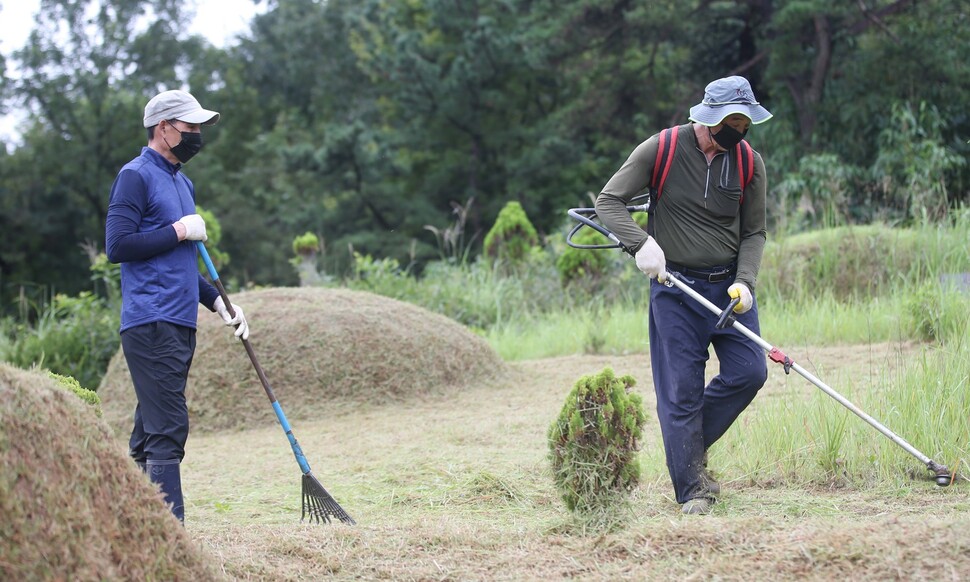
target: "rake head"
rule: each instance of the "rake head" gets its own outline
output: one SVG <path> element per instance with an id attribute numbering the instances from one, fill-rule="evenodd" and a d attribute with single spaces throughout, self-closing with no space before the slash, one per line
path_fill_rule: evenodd
<path id="1" fill-rule="evenodd" d="M 331 522 L 331 517 L 335 517 L 342 522 L 352 525 L 356 523 L 333 498 L 310 471 L 302 475 L 302 507 L 301 522 L 309 516 L 309 522 L 314 523 Z"/>

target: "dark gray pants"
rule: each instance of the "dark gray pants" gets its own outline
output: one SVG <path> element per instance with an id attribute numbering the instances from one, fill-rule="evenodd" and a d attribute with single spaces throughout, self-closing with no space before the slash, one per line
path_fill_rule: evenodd
<path id="1" fill-rule="evenodd" d="M 161 464 L 182 459 L 189 431 L 189 421 L 185 393 L 186 384 L 196 345 L 196 330 L 165 322 L 155 322 L 125 330 L 121 335 L 122 347 L 131 375 L 138 402 L 134 414 L 134 424 L 129 443 L 129 453 L 136 461 Z"/>

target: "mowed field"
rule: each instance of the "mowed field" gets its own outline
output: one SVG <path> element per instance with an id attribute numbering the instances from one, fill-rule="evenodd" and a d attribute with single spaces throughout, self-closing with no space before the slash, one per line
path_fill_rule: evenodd
<path id="1" fill-rule="evenodd" d="M 292 426 L 317 477 L 358 524 L 300 524 L 300 472 L 282 430 L 276 425 L 211 433 L 196 425 L 183 466 L 187 531 L 232 579 L 542 580 L 565 578 L 588 580 L 757 580 L 761 579 L 970 580 L 970 483 L 940 489 L 930 481 L 902 477 L 890 483 L 820 482 L 733 470 L 729 450 L 712 449 L 712 464 L 722 481 L 722 497 L 711 516 L 682 516 L 672 497 L 655 416 L 648 356 L 574 356 L 514 363 L 506 377 L 448 393 L 383 405 L 338 405 Z M 648 416 L 641 454 L 644 473 L 622 525 L 609 531 L 586 528 L 566 510 L 554 488 L 547 458 L 546 432 L 576 379 L 607 367 L 636 377 Z M 824 379 L 851 376 L 860 384 L 919 352 L 918 344 L 882 344 L 847 348 L 801 348 L 787 352 Z M 819 390 L 797 375 L 785 376 L 780 366 L 771 364 L 768 384 L 728 436 L 743 439 L 746 425 L 769 399 L 807 398 Z M 902 435 L 919 427 L 891 427 Z M 873 444 L 884 437 L 871 430 Z M 914 473 L 921 474 L 920 464 L 913 458 Z"/>

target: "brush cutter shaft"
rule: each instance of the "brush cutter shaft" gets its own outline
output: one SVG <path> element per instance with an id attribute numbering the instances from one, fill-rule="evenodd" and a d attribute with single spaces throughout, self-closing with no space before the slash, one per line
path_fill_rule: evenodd
<path id="1" fill-rule="evenodd" d="M 937 465 L 925 455 L 851 402 L 798 364 L 791 360 L 770 344 L 739 322 L 734 321 L 732 327 L 756 343 L 772 356 L 773 361 L 785 364 L 786 369 L 792 369 L 872 426 L 907 452 L 934 470 Z M 671 273 L 665 284 L 676 287 L 690 296 L 716 315 L 722 315 L 722 310 L 678 278 L 676 273 Z"/>

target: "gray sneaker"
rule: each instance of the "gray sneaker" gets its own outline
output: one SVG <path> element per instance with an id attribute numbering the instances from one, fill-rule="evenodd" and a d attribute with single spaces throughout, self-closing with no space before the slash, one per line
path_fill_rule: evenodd
<path id="1" fill-rule="evenodd" d="M 698 497 L 687 501 L 682 507 L 682 514 L 687 515 L 706 515 L 710 514 L 713 508 L 714 502 L 712 499 L 704 497 Z"/>

